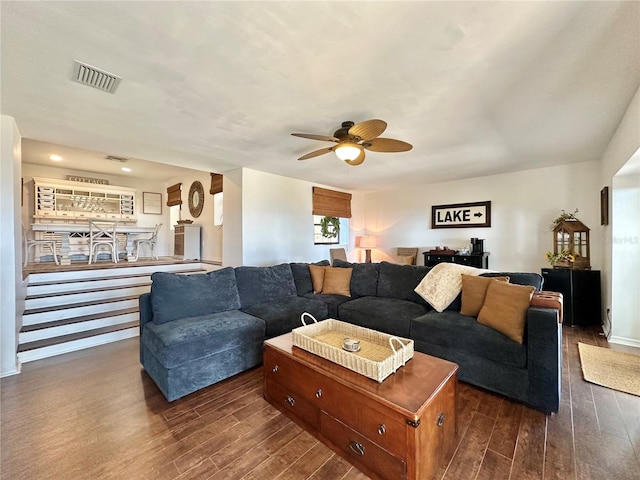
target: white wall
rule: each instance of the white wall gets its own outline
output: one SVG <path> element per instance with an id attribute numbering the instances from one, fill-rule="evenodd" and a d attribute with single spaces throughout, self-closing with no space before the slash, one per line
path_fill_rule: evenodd
<path id="1" fill-rule="evenodd" d="M 17 358 L 18 332 L 21 326 L 21 317 L 24 310 L 24 301 L 26 294 L 26 285 L 22 278 L 21 260 L 22 256 L 20 220 L 21 170 L 21 137 L 13 117 L 2 116 L 0 138 L 0 376 L 12 375 L 19 372 L 19 363 Z"/>
<path id="2" fill-rule="evenodd" d="M 181 197 L 182 201 L 181 210 L 181 220 L 192 220 L 194 225 L 201 225 L 201 256 L 202 260 L 221 262 L 223 253 L 223 229 L 214 225 L 214 202 L 213 197 L 209 192 L 211 184 L 211 178 L 210 173 L 194 170 L 185 170 L 185 173 L 168 181 L 164 186 L 165 202 L 166 204 L 166 188 L 177 183 L 181 183 Z M 191 216 L 188 206 L 188 201 L 189 191 L 193 182 L 200 181 L 203 186 L 205 194 L 203 209 L 199 217 L 195 218 Z M 171 230 L 169 242 L 172 255 L 174 242 L 173 233 Z"/>
<path id="3" fill-rule="evenodd" d="M 595 162 L 580 163 L 463 180 L 366 194 L 364 198 L 365 223 L 368 233 L 377 235 L 379 248 L 372 252 L 373 261 L 383 260 L 394 254 L 397 247 L 419 247 L 422 252 L 441 245 L 456 249 L 469 245 L 471 237 L 484 238 L 485 251 L 490 252 L 488 268 L 496 270 L 540 272 L 541 268 L 549 266 L 544 257 L 545 252 L 553 249 L 552 236 L 548 226 L 563 210 L 572 212 L 578 207 L 578 218 L 591 229 L 591 264 L 593 269 L 600 269 L 602 261 L 602 246 L 598 240 L 600 235 L 599 198 L 599 165 Z M 492 201 L 492 220 L 490 228 L 430 229 L 432 205 L 475 202 Z M 419 253 L 418 264 L 423 264 L 423 257 Z"/>
<path id="4" fill-rule="evenodd" d="M 613 178 L 623 165 L 629 161 L 634 154 L 640 147 L 640 87 L 636 92 L 622 120 L 608 146 L 602 158 L 601 165 L 601 187 L 608 185 L 613 188 Z M 605 318 L 604 331 L 613 342 L 611 335 L 611 325 L 615 324 L 623 330 L 627 331 L 626 323 L 628 319 L 616 317 L 616 307 L 613 303 L 613 290 L 614 286 L 621 289 L 618 294 L 627 295 L 640 305 L 640 296 L 637 291 L 630 291 L 625 288 L 625 270 L 614 272 L 612 265 L 613 250 L 615 246 L 613 239 L 613 225 L 630 221 L 611 211 L 609 226 L 603 228 L 602 242 L 605 246 L 602 273 L 603 295 L 603 308 L 611 310 L 611 318 Z M 632 340 L 640 344 L 640 334 Z M 613 276 L 619 276 L 616 281 Z M 622 298 L 617 294 L 617 299 Z M 637 317 L 634 322 L 639 322 Z M 635 247 L 640 248 L 640 244 Z"/>
<path id="5" fill-rule="evenodd" d="M 614 320 L 611 326 L 611 336 L 610 341 L 640 347 L 640 186 L 640 175 L 614 176 L 613 183 L 612 208 L 612 217 L 614 221 L 612 227 L 613 240 L 612 245 L 612 316 Z M 622 218 L 624 221 L 615 221 Z"/>
<path id="6" fill-rule="evenodd" d="M 225 173 L 225 230 L 228 226 L 227 221 L 230 216 L 227 209 L 234 211 L 236 215 L 241 211 L 241 234 L 236 237 L 241 239 L 241 253 L 237 247 L 234 257 L 228 256 L 225 248 L 225 264 L 234 265 L 271 265 L 286 262 L 308 262 L 329 259 L 329 248 L 336 245 L 313 245 L 312 187 L 321 185 L 249 169 L 242 169 L 241 173 L 233 174 L 233 183 L 237 186 L 237 182 L 241 180 L 241 206 L 238 208 L 238 199 L 227 198 L 227 182 L 231 183 L 232 179 L 227 177 L 230 173 Z M 351 224 L 363 224 L 358 217 L 358 202 L 353 200 Z M 352 248 L 354 235 L 351 233 L 347 250 Z M 349 228 L 353 234 L 353 227 Z"/>

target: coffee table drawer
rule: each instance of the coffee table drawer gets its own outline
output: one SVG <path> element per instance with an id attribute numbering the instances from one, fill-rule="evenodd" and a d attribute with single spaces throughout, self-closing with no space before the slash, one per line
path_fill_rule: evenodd
<path id="1" fill-rule="evenodd" d="M 320 418 L 320 433 L 344 453 L 349 460 L 369 471 L 374 472 L 382 478 L 386 479 L 405 479 L 406 467 L 405 462 L 386 451 L 362 435 L 341 422 L 322 412 Z"/>
<path id="2" fill-rule="evenodd" d="M 310 427 L 317 430 L 320 424 L 319 418 L 320 410 L 314 405 L 308 401 L 301 395 L 287 386 L 284 386 L 276 382 L 270 382 L 265 385 L 265 397 L 274 404 L 282 408 L 289 413 L 297 418 Z"/>
<path id="3" fill-rule="evenodd" d="M 381 406 L 377 410 L 366 405 L 366 400 L 361 395 L 338 382 L 329 378 L 270 348 L 266 348 L 264 358 L 265 375 L 269 382 L 275 381 L 295 392 L 320 409 L 335 417 L 350 427 L 370 438 L 380 446 L 404 459 L 406 454 L 406 420 L 398 414 Z"/>

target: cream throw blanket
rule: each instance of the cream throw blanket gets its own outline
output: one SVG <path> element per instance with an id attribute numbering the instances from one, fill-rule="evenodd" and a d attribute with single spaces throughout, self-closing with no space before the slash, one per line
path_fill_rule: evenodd
<path id="1" fill-rule="evenodd" d="M 492 271 L 451 263 L 440 263 L 433 267 L 422 280 L 414 291 L 432 306 L 436 311 L 441 312 L 445 310 L 456 298 L 461 291 L 462 285 L 462 274 L 475 276 Z"/>

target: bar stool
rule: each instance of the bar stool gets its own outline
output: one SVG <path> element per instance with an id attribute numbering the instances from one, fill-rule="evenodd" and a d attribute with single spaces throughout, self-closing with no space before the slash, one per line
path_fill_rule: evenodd
<path id="1" fill-rule="evenodd" d="M 99 223 L 89 220 L 90 227 L 89 244 L 89 259 L 88 264 L 97 259 L 98 249 L 100 246 L 105 245 L 110 248 L 112 255 L 112 259 L 114 263 L 118 263 L 118 241 L 116 229 L 118 222 L 99 222 Z"/>

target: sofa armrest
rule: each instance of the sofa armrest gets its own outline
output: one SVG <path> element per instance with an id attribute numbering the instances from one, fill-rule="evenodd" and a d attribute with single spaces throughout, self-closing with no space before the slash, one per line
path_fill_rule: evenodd
<path id="1" fill-rule="evenodd" d="M 559 322 L 559 310 L 551 308 L 529 307 L 527 315 L 527 360 L 529 376 L 529 397 L 531 405 L 543 411 L 550 413 L 558 411 L 561 393 L 562 353 L 562 326 Z"/>
<path id="2" fill-rule="evenodd" d="M 152 320 L 153 316 L 151 304 L 151 293 L 145 293 L 139 296 L 139 321 L 140 335 L 142 335 L 143 328 L 144 324 Z"/>

